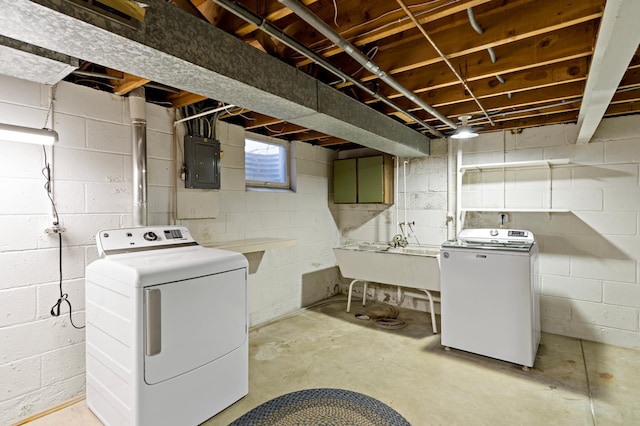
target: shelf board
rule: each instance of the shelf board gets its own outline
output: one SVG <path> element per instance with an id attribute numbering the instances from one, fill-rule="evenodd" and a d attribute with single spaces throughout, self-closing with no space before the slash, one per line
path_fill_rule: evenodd
<path id="1" fill-rule="evenodd" d="M 242 253 L 250 253 L 263 251 L 272 249 L 290 247 L 297 245 L 297 240 L 293 239 L 273 238 L 255 238 L 253 239 L 238 240 L 218 242 L 213 242 L 206 244 L 202 244 L 207 247 L 217 248 Z"/>
<path id="2" fill-rule="evenodd" d="M 497 163 L 473 164 L 460 166 L 460 171 L 473 170 L 493 169 L 504 168 L 515 168 L 538 167 L 549 167 L 555 165 L 561 165 L 570 163 L 568 158 L 561 158 L 559 159 L 536 160 L 528 161 L 507 162 Z"/>
<path id="3" fill-rule="evenodd" d="M 567 209 L 531 208 L 530 209 L 524 208 L 464 208 L 459 210 L 462 212 L 534 212 L 557 213 L 567 213 L 571 211 Z"/>

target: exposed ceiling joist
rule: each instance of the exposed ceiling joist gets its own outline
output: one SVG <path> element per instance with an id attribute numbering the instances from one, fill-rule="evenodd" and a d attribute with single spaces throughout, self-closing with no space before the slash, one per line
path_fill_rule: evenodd
<path id="1" fill-rule="evenodd" d="M 581 107 L 578 118 L 578 132 L 577 143 L 588 143 L 591 139 L 611 102 L 632 58 L 636 52 L 640 43 L 640 33 L 638 26 L 640 15 L 640 0 L 607 0 L 592 61 Z"/>

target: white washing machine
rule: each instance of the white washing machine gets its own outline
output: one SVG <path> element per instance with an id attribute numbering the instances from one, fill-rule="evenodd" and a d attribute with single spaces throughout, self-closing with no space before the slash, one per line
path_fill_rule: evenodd
<path id="1" fill-rule="evenodd" d="M 539 282 L 537 270 L 538 247 L 531 231 L 508 229 L 464 229 L 459 234 L 457 241 L 444 243 L 441 248 L 441 293 L 442 345 L 522 365 L 526 368 L 533 367 L 540 339 L 539 294 Z"/>
<path id="2" fill-rule="evenodd" d="M 167 226 L 106 230 L 97 233 L 97 246 L 101 258 L 88 265 L 86 272 L 86 398 L 88 406 L 105 425 L 198 425 L 248 394 L 248 358 L 247 259 L 241 254 L 199 246 L 185 227 Z"/>

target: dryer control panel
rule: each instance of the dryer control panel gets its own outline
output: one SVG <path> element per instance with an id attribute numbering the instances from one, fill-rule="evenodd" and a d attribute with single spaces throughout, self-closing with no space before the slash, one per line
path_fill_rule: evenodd
<path id="1" fill-rule="evenodd" d="M 99 231 L 96 237 L 97 246 L 100 257 L 104 257 L 115 254 L 130 253 L 130 252 L 197 245 L 187 228 L 183 226 L 155 226 L 153 227 L 146 227 L 128 228 L 104 230 Z"/>

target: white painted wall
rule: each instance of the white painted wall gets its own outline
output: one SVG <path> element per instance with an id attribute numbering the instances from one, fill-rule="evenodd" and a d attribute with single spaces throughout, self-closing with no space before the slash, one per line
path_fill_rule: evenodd
<path id="1" fill-rule="evenodd" d="M 10 424 L 57 405 L 85 391 L 84 331 L 71 328 L 67 311 L 60 318 L 52 318 L 48 312 L 57 299 L 58 273 L 57 239 L 43 233 L 50 221 L 50 205 L 44 189 L 42 146 L 0 142 L 0 306 L 0 424 Z M 296 192 L 246 192 L 244 185 L 244 132 L 242 128 L 220 124 L 219 133 L 225 153 L 222 163 L 222 189 L 215 192 L 216 219 L 184 220 L 201 243 L 266 236 L 297 239 L 297 247 L 266 251 L 257 271 L 249 276 L 251 323 L 256 324 L 273 319 L 332 293 L 339 278 L 331 250 L 340 235 L 328 205 L 328 184 L 334 153 L 326 149 L 295 143 Z M 63 286 L 74 308 L 74 322 L 84 325 L 84 268 L 96 258 L 95 235 L 99 229 L 131 226 L 132 198 L 131 134 L 127 98 L 61 82 L 57 90 L 53 119 L 61 140 L 53 149 L 54 194 L 59 215 L 68 231 L 63 234 Z M 173 139 L 172 135 L 173 111 L 147 103 L 147 115 L 149 222 L 153 225 L 172 223 L 174 210 Z M 43 128 L 51 88 L 0 75 L 0 122 Z"/>
<path id="2" fill-rule="evenodd" d="M 85 383 L 84 330 L 72 329 L 66 307 L 59 318 L 52 318 L 49 311 L 58 298 L 58 238 L 45 234 L 44 229 L 51 223 L 50 206 L 44 187 L 45 180 L 41 172 L 44 162 L 42 146 L 0 142 L 0 281 L 0 424 L 9 424 L 44 410 L 83 393 Z M 52 126 L 60 134 L 60 141 L 49 155 L 54 177 L 54 195 L 60 218 L 68 230 L 63 235 L 63 290 L 68 294 L 74 310 L 74 323 L 84 325 L 84 267 L 97 257 L 94 237 L 99 229 L 131 225 L 132 198 L 131 191 L 131 135 L 127 99 L 62 82 L 57 89 Z M 148 132 L 150 223 L 166 223 L 171 216 L 172 200 L 172 111 L 147 104 Z M 50 87 L 0 75 L 0 121 L 8 123 L 43 128 L 50 97 Z"/>
<path id="3" fill-rule="evenodd" d="M 558 125 L 527 129 L 521 133 L 499 132 L 482 135 L 476 139 L 462 142 L 463 164 L 474 164 L 564 158 L 569 158 L 570 164 L 551 169 L 552 186 L 550 191 L 548 168 L 499 170 L 467 173 L 464 178 L 463 207 L 504 208 L 512 220 L 505 227 L 528 229 L 534 233 L 540 246 L 540 270 L 542 282 L 541 313 L 543 331 L 632 348 L 640 348 L 640 232 L 640 116 L 605 119 L 589 144 L 575 144 L 577 130 L 575 125 Z M 423 244 L 440 244 L 446 240 L 446 146 L 444 141 L 433 141 L 431 157 L 411 160 L 407 166 L 408 221 L 415 220 L 417 238 Z M 340 228 L 345 239 L 386 241 L 397 232 L 396 223 L 404 220 L 402 169 L 399 184 L 400 219 L 396 219 L 395 207 L 339 206 Z M 467 213 L 465 227 L 499 227 L 498 213 Z M 569 213 L 513 213 L 508 210 L 519 208 L 548 208 L 568 209 Z M 391 287 L 378 286 L 377 297 L 395 302 L 396 292 Z M 404 306 L 425 309 L 425 303 L 408 299 Z"/>
<path id="4" fill-rule="evenodd" d="M 210 191 L 206 194 L 217 199 L 214 219 L 181 219 L 180 223 L 188 226 L 192 234 L 202 244 L 267 237 L 284 238 L 296 241 L 296 246 L 265 251 L 259 263 L 257 271 L 248 275 L 250 324 L 256 325 L 294 311 L 310 303 L 334 294 L 335 285 L 340 282 L 332 250 L 339 242 L 339 233 L 333 215 L 328 206 L 328 191 L 334 153 L 327 149 L 300 142 L 292 142 L 291 154 L 294 159 L 292 175 L 295 182 L 295 191 L 246 191 L 244 177 L 244 128 L 220 122 L 216 134 L 220 140 L 222 152 L 221 191 Z M 192 200 L 196 205 L 203 205 L 197 200 Z"/>

